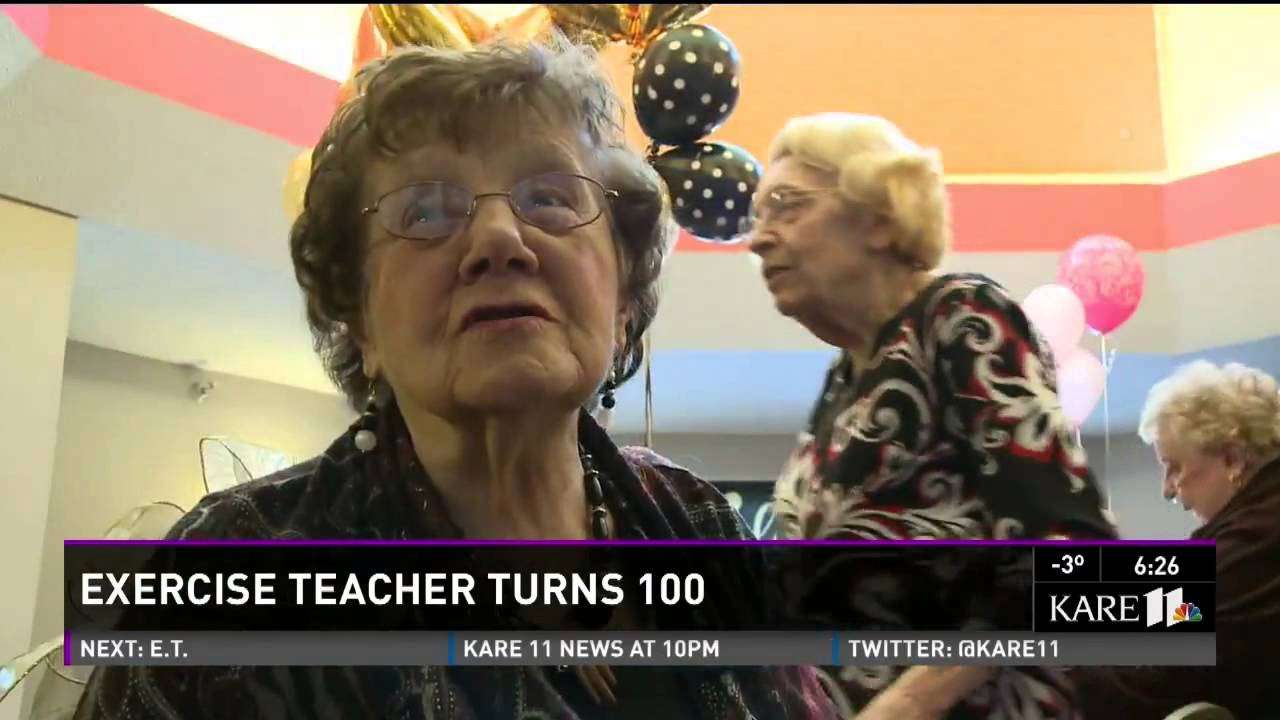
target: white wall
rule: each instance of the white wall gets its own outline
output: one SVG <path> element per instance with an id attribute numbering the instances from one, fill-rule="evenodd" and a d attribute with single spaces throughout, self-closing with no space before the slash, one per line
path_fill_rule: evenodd
<path id="1" fill-rule="evenodd" d="M 656 434 L 654 440 L 654 451 L 689 469 L 699 476 L 711 482 L 732 481 L 757 481 L 773 483 L 796 440 L 793 434 L 747 435 L 723 434 Z M 621 445 L 643 445 L 643 436 L 621 434 L 614 438 Z"/>
<path id="2" fill-rule="evenodd" d="M 41 571 L 41 542 L 44 536 L 54 467 L 63 360 L 75 266 L 76 224 L 72 218 L 0 198 L 0 305 L 0 325 L 7 336 L 0 357 L 0 394 L 6 411 L 0 414 L 0 524 L 0 548 L 4 548 L 3 575 L 0 587 L 0 663 L 28 649 L 36 606 L 35 588 Z M 0 707 L 0 720 L 16 719 L 22 698 L 21 693 Z"/>
<path id="3" fill-rule="evenodd" d="M 1186 512 L 1179 506 L 1164 500 L 1161 495 L 1161 470 L 1151 449 L 1133 432 L 1114 432 L 1111 437 L 1109 454 L 1101 436 L 1089 436 L 1084 439 L 1091 467 L 1101 482 L 1110 487 L 1112 508 L 1123 537 L 1127 539 L 1185 539 L 1198 524 L 1190 513 Z"/>
<path id="4" fill-rule="evenodd" d="M 301 459 L 321 453 L 356 417 L 341 398 L 233 376 L 209 374 L 216 387 L 203 404 L 196 404 L 190 391 L 191 371 L 174 365 L 74 342 L 65 344 L 65 368 L 47 530 L 42 536 L 43 552 L 35 627 L 36 641 L 62 633 L 62 540 L 100 536 L 113 521 L 133 507 L 159 500 L 172 501 L 188 509 L 205 493 L 197 447 L 201 437 L 221 435 L 276 448 Z M 34 581 L 26 585 L 26 601 L 35 601 Z"/>

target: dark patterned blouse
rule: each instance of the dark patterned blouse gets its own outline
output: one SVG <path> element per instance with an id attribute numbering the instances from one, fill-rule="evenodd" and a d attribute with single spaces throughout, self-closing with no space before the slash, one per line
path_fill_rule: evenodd
<path id="1" fill-rule="evenodd" d="M 599 717 L 655 717 L 718 720 L 816 720 L 836 717 L 834 709 L 811 668 L 683 669 L 618 668 L 621 707 L 597 706 L 587 698 L 574 673 L 534 667 L 459 668 L 455 667 L 106 667 L 95 671 L 75 717 L 108 719 L 391 718 L 398 720 L 580 720 Z M 290 469 L 205 498 L 170 532 L 170 539 L 381 539 L 462 537 L 460 530 L 448 519 L 419 461 L 398 409 L 392 404 L 377 416 L 378 447 L 364 454 L 353 447 L 354 425 L 321 456 Z M 583 412 L 579 439 L 600 470 L 618 536 L 627 539 L 741 539 L 749 536 L 741 517 L 712 486 L 646 449 L 617 449 L 602 429 Z M 759 588 L 754 577 L 727 577 L 720 580 Z M 728 619 L 745 608 L 717 608 Z"/>
<path id="2" fill-rule="evenodd" d="M 872 539 L 1112 538 L 1116 536 L 1085 458 L 1059 405 L 1050 353 L 1017 305 L 999 285 L 980 275 L 955 274 L 938 277 L 880 331 L 868 366 L 856 372 L 847 353 L 831 368 L 810 422 L 775 487 L 775 511 L 781 537 Z M 1063 672 L 1047 669 L 1004 669 L 949 716 L 953 718 L 1077 718 L 1079 714 Z M 862 705 L 899 675 L 900 669 L 888 667 L 835 668 L 854 708 Z M 907 611 L 896 613 L 891 599 L 884 610 L 907 628 L 915 623 Z M 874 590 L 878 598 L 894 598 L 893 587 Z"/>

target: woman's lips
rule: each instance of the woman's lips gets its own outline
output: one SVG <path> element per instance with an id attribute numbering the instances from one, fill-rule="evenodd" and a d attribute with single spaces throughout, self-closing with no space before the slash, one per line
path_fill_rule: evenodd
<path id="1" fill-rule="evenodd" d="M 477 306 L 465 314 L 462 323 L 462 331 L 465 332 L 473 328 L 486 328 L 495 329 L 502 328 L 535 327 L 551 320 L 550 313 L 540 305 L 533 303 L 504 303 Z"/>
<path id="2" fill-rule="evenodd" d="M 507 317 L 479 320 L 469 323 L 464 332 L 477 331 L 496 332 L 539 329 L 548 320 L 532 315 L 521 316 Z"/>

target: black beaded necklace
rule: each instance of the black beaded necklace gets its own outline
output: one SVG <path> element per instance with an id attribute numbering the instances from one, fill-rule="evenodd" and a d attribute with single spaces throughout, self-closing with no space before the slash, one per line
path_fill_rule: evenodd
<path id="1" fill-rule="evenodd" d="M 584 473 L 585 496 L 590 509 L 590 522 L 592 535 L 595 540 L 609 540 L 612 534 L 608 510 L 605 504 L 605 497 L 601 473 L 595 464 L 591 456 L 583 446 L 579 444 L 579 451 Z"/>

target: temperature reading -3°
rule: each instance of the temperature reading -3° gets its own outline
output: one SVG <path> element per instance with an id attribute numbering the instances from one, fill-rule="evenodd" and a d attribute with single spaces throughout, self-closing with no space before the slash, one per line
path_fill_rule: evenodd
<path id="1" fill-rule="evenodd" d="M 1092 582 L 1098 580 L 1098 547 L 1046 548 L 1036 549 L 1036 579 L 1043 581 L 1079 581 Z"/>
<path id="2" fill-rule="evenodd" d="M 1052 568 L 1059 571 L 1061 574 L 1069 576 L 1076 568 L 1082 568 L 1085 564 L 1085 558 L 1083 554 L 1064 554 L 1058 562 L 1051 564 Z"/>

